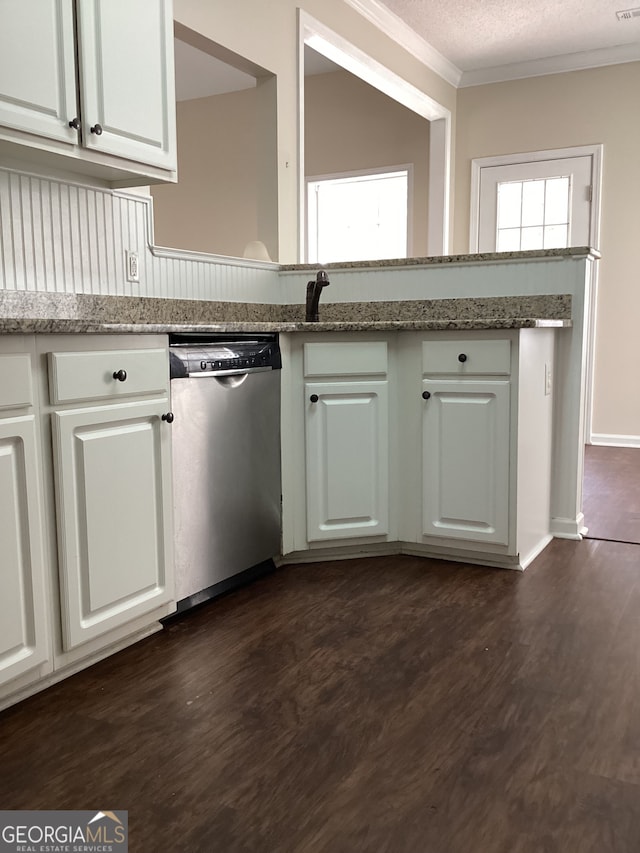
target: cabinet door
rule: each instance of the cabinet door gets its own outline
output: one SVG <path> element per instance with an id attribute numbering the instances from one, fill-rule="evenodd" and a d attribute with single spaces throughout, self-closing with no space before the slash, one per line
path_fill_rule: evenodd
<path id="1" fill-rule="evenodd" d="M 53 413 L 54 465 L 56 482 L 63 641 L 66 651 L 156 608 L 173 598 L 169 427 L 160 419 L 167 402 L 117 403 L 110 406 L 71 410 Z"/>
<path id="2" fill-rule="evenodd" d="M 385 535 L 389 529 L 389 466 L 388 381 L 354 382 L 306 383 L 306 470 L 307 496 L 307 541 L 366 537 Z"/>
<path id="3" fill-rule="evenodd" d="M 74 43 L 73 0 L 2 0 L 0 31 L 0 124 L 12 128 L 75 144 L 78 140 L 77 132 L 69 127 L 69 121 L 77 117 Z"/>
<path id="4" fill-rule="evenodd" d="M 79 70 L 83 123 L 83 142 L 89 148 L 139 162 L 171 169 L 176 168 L 174 70 L 173 55 L 173 24 L 171 0 L 82 0 L 78 5 L 78 22 L 80 66 Z M 97 125 L 103 130 L 100 135 L 90 130 Z"/>
<path id="5" fill-rule="evenodd" d="M 29 416 L 0 419 L 0 540 L 2 551 L 0 566 L 0 683 L 5 683 L 45 662 L 49 655 L 48 631 L 45 598 L 43 530 L 40 503 L 35 417 Z"/>
<path id="6" fill-rule="evenodd" d="M 423 391 L 430 395 L 423 405 L 423 535 L 469 540 L 508 545 L 509 470 L 510 447 L 509 410 L 510 385 L 507 381 L 447 381 L 423 380 Z"/>

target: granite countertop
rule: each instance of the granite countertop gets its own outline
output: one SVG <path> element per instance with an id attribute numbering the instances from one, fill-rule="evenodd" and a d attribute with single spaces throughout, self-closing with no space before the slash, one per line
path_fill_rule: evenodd
<path id="1" fill-rule="evenodd" d="M 335 262 L 324 264 L 298 264 L 280 265 L 280 271 L 292 272 L 310 270 L 317 270 L 319 266 L 326 270 L 351 269 L 367 269 L 389 267 L 424 266 L 435 265 L 449 265 L 485 262 L 511 262 L 519 260 L 527 261 L 539 259 L 547 259 L 573 257 L 584 257 L 588 256 L 598 259 L 602 256 L 598 251 L 589 247 L 570 247 L 559 249 L 540 249 L 523 251 L 495 252 L 402 258 L 398 259 L 368 260 L 348 262 Z"/>
<path id="2" fill-rule="evenodd" d="M 147 333 L 164 334 L 174 332 L 293 332 L 431 330 L 510 329 L 545 327 L 566 327 L 571 325 L 571 295 L 560 295 L 339 303 L 326 303 L 320 306 L 321 323 L 304 322 L 304 306 L 150 298 L 6 292 L 0 295 L 0 333 Z"/>

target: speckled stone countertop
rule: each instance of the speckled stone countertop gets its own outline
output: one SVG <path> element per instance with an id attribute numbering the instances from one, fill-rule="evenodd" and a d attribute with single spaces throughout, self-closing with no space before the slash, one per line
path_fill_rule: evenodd
<path id="1" fill-rule="evenodd" d="M 432 330 L 504 329 L 546 327 L 566 327 L 571 325 L 571 295 L 561 295 L 338 303 L 325 303 L 320 306 L 321 323 L 304 322 L 304 305 L 282 305 L 129 297 L 0 292 L 0 333 L 163 333 L 192 331 L 209 332 L 273 331 L 286 332 Z"/>
<path id="2" fill-rule="evenodd" d="M 592 257 L 596 259 L 600 259 L 600 253 L 596 250 L 589 247 L 571 247 L 562 249 L 545 249 L 522 251 L 464 254 L 423 257 L 346 262 L 336 262 L 321 265 L 323 269 L 369 269 L 373 268 L 462 264 L 468 263 L 491 262 L 544 259 L 575 257 Z M 315 264 L 299 264 L 281 265 L 280 270 L 292 272 L 310 270 L 317 270 L 319 265 Z"/>

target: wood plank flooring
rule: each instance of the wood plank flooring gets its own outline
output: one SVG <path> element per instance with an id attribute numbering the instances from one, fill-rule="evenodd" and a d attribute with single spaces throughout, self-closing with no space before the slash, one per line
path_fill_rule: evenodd
<path id="1" fill-rule="evenodd" d="M 585 449 L 585 469 L 584 476 L 583 509 L 588 530 L 588 538 L 628 542 L 640 544 L 640 449 L 596 446 L 587 445 Z"/>
<path id="2" fill-rule="evenodd" d="M 170 624 L 163 632 L 0 714 L 0 802 L 3 809 L 129 809 L 131 853 L 516 853 L 638 853 L 640 849 L 640 546 L 605 542 L 555 540 L 524 574 L 404 556 L 285 567 Z"/>

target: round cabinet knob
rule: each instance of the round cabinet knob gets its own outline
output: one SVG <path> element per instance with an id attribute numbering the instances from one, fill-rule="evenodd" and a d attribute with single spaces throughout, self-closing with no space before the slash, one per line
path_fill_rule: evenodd
<path id="1" fill-rule="evenodd" d="M 460 353 L 458 356 L 458 361 L 462 363 L 466 362 L 467 360 L 467 355 L 464 353 Z"/>
<path id="2" fill-rule="evenodd" d="M 319 401 L 319 397 L 317 394 L 312 394 L 309 399 L 311 403 L 316 403 Z"/>
<path id="3" fill-rule="evenodd" d="M 90 132 L 95 135 L 98 136 L 102 135 L 103 131 L 103 129 L 101 125 L 97 123 L 94 126 L 90 127 Z"/>
<path id="4" fill-rule="evenodd" d="M 113 375 L 113 379 L 123 382 L 127 380 L 127 374 L 125 370 L 124 369 L 120 369 L 120 370 L 114 372 Z"/>
<path id="5" fill-rule="evenodd" d="M 68 122 L 69 127 L 79 131 L 80 128 L 80 121 L 78 117 L 74 117 L 73 119 Z"/>
<path id="6" fill-rule="evenodd" d="M 162 420 L 170 424 L 173 423 L 174 419 L 174 414 L 171 412 L 167 412 L 161 416 Z"/>
<path id="7" fill-rule="evenodd" d="M 428 391 L 423 391 L 422 393 L 422 397 L 425 401 L 426 400 L 430 399 L 431 395 L 432 394 Z"/>

